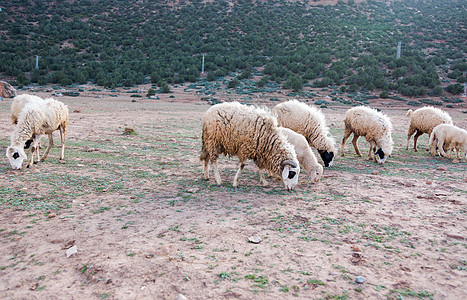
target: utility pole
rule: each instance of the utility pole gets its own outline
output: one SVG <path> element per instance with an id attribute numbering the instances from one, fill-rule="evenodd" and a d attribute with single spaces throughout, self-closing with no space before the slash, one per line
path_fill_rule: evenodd
<path id="1" fill-rule="evenodd" d="M 39 69 L 38 63 L 39 61 L 39 57 L 41 56 L 36 55 L 36 61 L 35 68 L 38 69 Z"/>
<path id="2" fill-rule="evenodd" d="M 397 52 L 396 57 L 397 59 L 400 58 L 401 54 L 401 42 L 398 42 L 397 48 Z"/>
<path id="3" fill-rule="evenodd" d="M 202 57 L 202 69 L 201 74 L 204 74 L 204 67 L 205 55 L 203 52 Z"/>

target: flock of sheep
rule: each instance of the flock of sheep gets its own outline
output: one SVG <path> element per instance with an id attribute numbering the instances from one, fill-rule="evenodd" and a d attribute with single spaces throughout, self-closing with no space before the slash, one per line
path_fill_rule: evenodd
<path id="1" fill-rule="evenodd" d="M 327 127 L 325 117 L 321 110 L 296 100 L 289 100 L 275 106 L 272 110 L 233 102 L 214 105 L 205 113 L 202 131 L 202 146 L 200 160 L 204 162 L 204 179 L 209 179 L 209 165 L 211 163 L 217 185 L 222 183 L 216 160 L 221 154 L 238 157 L 239 165 L 233 180 L 233 186 L 237 187 L 240 174 L 249 158 L 259 167 L 260 181 L 264 186 L 268 184 L 262 171 L 267 170 L 268 175 L 282 180 L 289 191 L 297 185 L 301 167 L 305 169 L 312 182 L 319 181 L 323 173 L 323 168 L 311 148 L 316 149 L 326 167 L 332 166 L 336 150 L 336 144 Z M 26 167 L 31 167 L 35 163 L 45 160 L 53 144 L 52 132 L 59 130 L 61 139 L 61 151 L 60 160 L 64 159 L 65 137 L 68 124 L 68 109 L 65 104 L 51 98 L 45 99 L 32 95 L 25 94 L 14 97 L 11 107 L 11 118 L 14 129 L 11 135 L 11 143 L 5 153 L 13 169 L 21 169 L 23 160 L 28 159 L 24 149 L 31 148 L 31 157 Z M 414 150 L 417 151 L 417 138 L 424 133 L 430 134 L 430 153 L 434 156 L 438 154 L 450 157 L 450 153 L 455 149 L 457 158 L 460 159 L 459 151 L 463 151 L 467 160 L 467 131 L 453 125 L 452 120 L 448 113 L 433 107 L 424 107 L 414 111 L 409 110 L 410 123 L 406 149 L 408 149 L 410 138 L 414 135 Z M 385 114 L 363 105 L 348 110 L 345 115 L 345 129 L 340 152 L 343 157 L 345 144 L 350 135 L 354 134 L 352 142 L 357 155 L 361 156 L 357 141 L 360 136 L 365 137 L 370 146 L 369 157 L 380 164 L 384 163 L 393 152 L 392 125 L 390 120 Z M 40 137 L 47 133 L 49 141 L 47 148 L 41 159 L 39 153 Z"/>
<path id="2" fill-rule="evenodd" d="M 204 163 L 204 179 L 209 179 L 209 162 L 212 166 L 217 184 L 222 184 L 217 164 L 217 160 L 220 155 L 237 156 L 239 160 L 239 166 L 233 180 L 233 186 L 238 187 L 238 179 L 247 159 L 253 160 L 259 169 L 261 184 L 268 185 L 263 174 L 263 169 L 267 170 L 270 176 L 281 178 L 288 191 L 297 185 L 301 166 L 306 170 L 313 182 L 318 182 L 323 173 L 323 168 L 319 163 L 311 148 L 317 149 L 326 167 L 332 166 L 336 149 L 335 141 L 330 135 L 323 113 L 317 108 L 295 100 L 290 100 L 275 106 L 272 110 L 264 108 L 243 105 L 237 102 L 223 103 L 212 106 L 205 114 L 202 132 L 202 148 L 200 158 Z M 410 110 L 406 113 L 410 118 L 407 143 L 407 150 L 411 136 L 415 134 L 414 139 L 414 150 L 417 151 L 417 138 L 424 133 L 430 134 L 430 153 L 434 156 L 438 154 L 450 157 L 445 153 L 456 149 L 456 157 L 460 160 L 459 151 L 463 151 L 467 160 L 467 131 L 453 125 L 451 117 L 445 112 L 435 107 L 424 107 L 414 111 Z M 343 157 L 345 144 L 350 135 L 354 134 L 352 142 L 357 155 L 361 156 L 357 141 L 360 136 L 365 137 L 370 146 L 369 157 L 382 165 L 393 152 L 392 125 L 388 116 L 374 109 L 364 106 L 357 106 L 348 110 L 345 115 L 345 129 L 340 152 Z"/>

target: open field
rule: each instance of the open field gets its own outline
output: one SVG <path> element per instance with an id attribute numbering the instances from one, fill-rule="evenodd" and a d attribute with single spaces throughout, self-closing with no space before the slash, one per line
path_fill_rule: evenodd
<path id="1" fill-rule="evenodd" d="M 198 99 L 174 97 L 132 102 L 130 97 L 63 97 L 71 112 L 64 163 L 59 162 L 58 131 L 54 135 L 56 144 L 46 161 L 27 169 L 12 171 L 3 153 L 0 169 L 0 299 L 175 299 L 179 293 L 190 299 L 305 299 L 411 299 L 466 299 L 467 280 L 467 163 L 431 156 L 426 151 L 428 137 L 424 134 L 419 140 L 419 152 L 404 149 L 409 120 L 405 115 L 407 107 L 394 105 L 386 108 L 379 102 L 374 104 L 390 116 L 394 125 L 395 150 L 386 165 L 377 165 L 365 157 L 357 157 L 348 140 L 345 157 L 337 156 L 334 167 L 325 169 L 321 182 L 312 185 L 304 171 L 296 190 L 285 192 L 282 183 L 271 180 L 268 187 L 260 186 L 257 168 L 250 162 L 243 171 L 238 189 L 232 188 L 231 182 L 236 170 L 236 159 L 222 158 L 219 163 L 224 186 L 216 186 L 214 179 L 203 181 L 199 159 L 202 115 L 210 106 Z M 324 111 L 338 145 L 342 139 L 344 113 L 351 106 L 331 106 Z M 8 145 L 11 128 L 9 114 L 10 101 L 1 101 L 0 106 L 0 144 L 3 152 Z M 467 129 L 467 115 L 459 109 L 447 109 L 456 124 Z M 64 251 L 75 244 L 77 253 L 67 258 Z M 262 238 L 259 245 L 247 242 L 252 235 Z M 368 152 L 368 145 L 362 138 L 359 143 L 362 153 Z M 136 135 L 123 135 L 125 127 L 134 128 Z M 365 278 L 362 284 L 354 282 L 357 275 Z M 271 106 L 276 102 L 263 102 Z"/>

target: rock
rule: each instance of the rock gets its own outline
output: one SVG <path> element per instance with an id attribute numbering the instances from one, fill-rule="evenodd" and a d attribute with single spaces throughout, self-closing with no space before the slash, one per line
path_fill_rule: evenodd
<path id="1" fill-rule="evenodd" d="M 196 193 L 201 189 L 198 187 L 193 187 L 195 188 L 191 188 L 187 190 L 187 192 L 192 193 Z"/>
<path id="2" fill-rule="evenodd" d="M 67 258 L 77 253 L 77 249 L 76 245 L 74 246 L 73 246 L 70 248 L 66 250 L 66 254 Z"/>
<path id="3" fill-rule="evenodd" d="M 432 180 L 426 180 L 426 184 L 431 185 L 432 184 Z"/>
<path id="4" fill-rule="evenodd" d="M 441 166 L 437 168 L 439 169 L 437 170 L 443 171 L 447 171 L 447 167 L 443 166 Z"/>
<path id="5" fill-rule="evenodd" d="M 177 300 L 187 300 L 187 299 L 183 294 L 179 294 L 176 299 Z"/>
<path id="6" fill-rule="evenodd" d="M 262 239 L 258 236 L 251 236 L 253 237 L 249 237 L 248 241 L 255 244 L 259 244 L 260 243 Z"/>
<path id="7" fill-rule="evenodd" d="M 360 248 L 356 245 L 352 245 L 352 251 L 360 252 L 358 251 L 360 251 Z"/>
<path id="8" fill-rule="evenodd" d="M 460 162 L 459 160 L 455 159 L 451 162 L 455 164 L 456 164 Z"/>
<path id="9" fill-rule="evenodd" d="M 56 217 L 56 214 L 54 213 L 50 213 L 49 215 L 48 213 L 48 218 L 52 218 Z"/>
<path id="10" fill-rule="evenodd" d="M 378 170 L 377 172 L 376 170 L 372 172 L 372 175 L 378 175 Z"/>
<path id="11" fill-rule="evenodd" d="M 458 234 L 450 233 L 446 233 L 446 236 L 451 238 L 460 239 L 464 240 L 467 239 L 467 238 L 462 235 Z"/>
<path id="12" fill-rule="evenodd" d="M 355 282 L 361 284 L 362 284 L 366 281 L 364 277 L 360 276 L 358 276 L 355 278 Z"/>
<path id="13" fill-rule="evenodd" d="M 75 108 L 74 113 L 81 113 L 81 109 L 76 109 Z"/>

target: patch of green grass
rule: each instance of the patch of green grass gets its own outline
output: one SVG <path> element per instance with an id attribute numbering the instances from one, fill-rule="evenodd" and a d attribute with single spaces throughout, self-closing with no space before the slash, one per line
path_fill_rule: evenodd
<path id="1" fill-rule="evenodd" d="M 408 296 L 417 298 L 422 299 L 426 298 L 431 299 L 433 299 L 434 294 L 430 292 L 422 290 L 417 292 L 409 289 L 402 290 L 400 289 L 393 289 L 386 295 L 388 299 L 403 299 L 404 296 Z"/>

